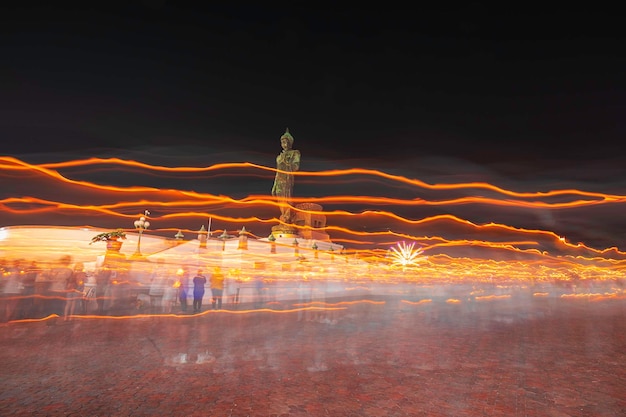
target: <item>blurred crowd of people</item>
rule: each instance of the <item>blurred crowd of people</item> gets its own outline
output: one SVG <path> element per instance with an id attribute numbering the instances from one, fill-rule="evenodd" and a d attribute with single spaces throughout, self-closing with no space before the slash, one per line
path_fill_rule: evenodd
<path id="1" fill-rule="evenodd" d="M 19 259 L 8 261 L 0 259 L 0 290 L 1 294 L 0 321 L 4 322 L 20 319 L 40 318 L 55 314 L 68 320 L 75 314 L 83 314 L 87 312 L 86 295 L 91 294 L 93 298 L 94 292 L 88 290 L 96 285 L 93 274 L 88 274 L 82 262 L 72 262 L 71 255 L 64 255 L 58 261 L 49 263 L 41 263 L 35 260 Z"/>
<path id="2" fill-rule="evenodd" d="M 197 314 L 203 311 L 227 308 L 238 308 L 242 301 L 249 308 L 259 309 L 275 303 L 277 299 L 294 301 L 296 307 L 310 307 L 314 301 L 319 304 L 326 301 L 327 294 L 333 293 L 330 281 L 307 278 L 305 273 L 297 282 L 282 281 L 279 286 L 261 274 L 242 280 L 238 272 L 224 273 L 219 266 L 201 268 L 168 264 L 162 259 L 146 263 L 141 271 L 129 268 L 128 264 L 106 263 L 89 265 L 93 270 L 87 270 L 82 262 L 74 262 L 70 255 L 64 255 L 54 262 L 41 263 L 37 261 L 24 259 L 0 260 L 0 322 L 43 318 L 55 315 L 69 322 L 79 315 L 191 314 Z M 467 301 L 471 307 L 477 299 L 524 293 L 555 297 L 586 294 L 624 292 L 624 280 L 582 280 L 577 275 L 568 279 L 522 285 L 499 285 L 495 283 L 419 285 L 398 282 L 396 290 L 410 298 L 420 297 L 443 302 L 451 298 Z M 318 311 L 301 310 L 298 314 L 298 320 L 305 321 L 331 320 Z"/>
<path id="3" fill-rule="evenodd" d="M 222 309 L 228 279 L 218 266 L 209 271 L 201 269 L 191 271 L 187 266 L 174 269 L 159 259 L 140 281 L 133 279 L 127 269 L 102 266 L 87 271 L 83 262 L 73 262 L 71 255 L 64 255 L 55 262 L 43 263 L 29 259 L 0 260 L 0 323 L 14 320 L 43 318 L 54 314 L 68 321 L 78 314 L 126 314 L 149 313 L 158 314 L 181 313 L 199 313 L 205 309 Z M 236 305 L 240 301 L 241 280 L 231 279 L 231 304 Z"/>

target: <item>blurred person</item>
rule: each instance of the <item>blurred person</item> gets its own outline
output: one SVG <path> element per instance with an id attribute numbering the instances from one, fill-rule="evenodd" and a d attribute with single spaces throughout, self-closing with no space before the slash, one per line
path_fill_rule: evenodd
<path id="1" fill-rule="evenodd" d="M 262 276 L 258 275 L 254 277 L 254 308 L 261 308 L 264 302 L 265 281 Z"/>
<path id="2" fill-rule="evenodd" d="M 50 301 L 48 298 L 50 295 L 51 276 L 53 268 L 53 264 L 49 262 L 44 263 L 39 263 L 38 266 L 40 270 L 37 274 L 35 281 L 35 293 L 33 301 L 33 310 L 35 317 L 45 317 Z"/>
<path id="3" fill-rule="evenodd" d="M 57 266 L 51 271 L 50 278 L 51 281 L 49 291 L 53 297 L 51 301 L 50 308 L 51 309 L 50 313 L 62 316 L 64 312 L 65 303 L 67 294 L 66 289 L 66 284 L 68 280 L 73 273 L 73 269 L 70 267 L 72 260 L 71 256 L 65 255 L 60 258 Z"/>
<path id="4" fill-rule="evenodd" d="M 96 271 L 85 271 L 85 275 L 83 287 L 83 294 L 81 304 L 81 313 L 86 314 L 93 309 L 90 305 L 95 302 L 96 278 Z"/>
<path id="5" fill-rule="evenodd" d="M 205 288 L 207 281 L 206 277 L 203 274 L 203 269 L 198 269 L 196 276 L 192 279 L 193 285 L 193 313 L 200 313 L 202 306 L 202 301 L 205 294 Z"/>
<path id="6" fill-rule="evenodd" d="M 167 277 L 164 284 L 162 300 L 162 312 L 168 314 L 172 313 L 174 305 L 176 304 L 177 300 L 178 289 L 177 284 L 177 280 Z"/>
<path id="7" fill-rule="evenodd" d="M 212 306 L 213 310 L 222 308 L 222 302 L 224 287 L 224 282 L 225 278 L 222 272 L 220 267 L 215 267 L 212 275 L 210 279 L 210 284 L 212 296 Z"/>
<path id="8" fill-rule="evenodd" d="M 234 306 L 235 305 L 239 304 L 240 300 L 240 294 L 242 282 L 242 280 L 238 275 L 237 277 L 234 281 L 234 286 L 233 290 L 231 294 L 231 302 Z"/>
<path id="9" fill-rule="evenodd" d="M 32 318 L 35 313 L 35 295 L 36 283 L 38 276 L 42 271 L 37 262 L 33 260 L 26 269 L 22 278 L 23 289 L 22 293 L 23 297 L 20 310 L 21 312 L 21 318 Z"/>
<path id="10" fill-rule="evenodd" d="M 152 274 L 149 292 L 150 299 L 151 311 L 154 314 L 163 312 L 163 300 L 166 284 L 167 286 L 167 272 L 164 261 L 163 259 L 158 259 L 156 268 Z"/>
<path id="11" fill-rule="evenodd" d="M 275 279 L 270 278 L 266 278 L 264 281 L 264 285 L 265 285 L 264 289 L 267 301 L 270 303 L 272 303 L 276 301 L 277 288 L 277 284 Z"/>
<path id="12" fill-rule="evenodd" d="M 323 278 L 316 280 L 317 297 L 316 295 L 315 299 L 317 303 L 319 303 L 322 308 L 318 310 L 312 312 L 312 320 L 321 323 L 332 324 L 336 323 L 334 316 L 334 310 L 328 310 L 327 298 L 328 294 L 329 285 L 327 276 Z"/>
<path id="13" fill-rule="evenodd" d="M 68 321 L 72 315 L 74 315 L 77 304 L 82 300 L 84 284 L 86 276 L 84 269 L 83 263 L 77 262 L 71 275 L 67 278 L 65 287 L 66 291 L 66 299 L 64 311 L 64 321 Z"/>
<path id="14" fill-rule="evenodd" d="M 105 311 L 105 306 L 106 296 L 110 283 L 112 272 L 110 268 L 106 266 L 104 266 L 98 270 L 95 275 L 95 296 L 97 308 L 97 314 L 102 315 Z"/>
<path id="15" fill-rule="evenodd" d="M 22 292 L 21 273 L 21 266 L 19 260 L 15 260 L 9 267 L 5 269 L 5 274 L 6 278 L 3 289 L 2 288 L 3 294 L 4 310 L 3 321 L 7 322 L 18 318 L 16 314 Z"/>
<path id="16" fill-rule="evenodd" d="M 298 308 L 308 310 L 298 310 L 297 321 L 311 321 L 311 311 L 307 309 L 311 307 L 312 297 L 312 289 L 311 282 L 305 274 L 298 283 Z"/>
<path id="17" fill-rule="evenodd" d="M 187 312 L 188 306 L 188 298 L 189 276 L 189 272 L 187 268 L 182 268 L 180 272 L 178 281 L 179 281 L 178 293 L 178 297 L 180 302 L 182 312 Z"/>

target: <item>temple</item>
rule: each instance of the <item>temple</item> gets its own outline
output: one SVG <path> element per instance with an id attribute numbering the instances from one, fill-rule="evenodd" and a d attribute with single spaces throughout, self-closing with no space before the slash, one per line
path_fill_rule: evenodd
<path id="1" fill-rule="evenodd" d="M 266 282 L 274 282 L 274 297 L 293 298 L 293 283 L 305 277 L 332 277 L 338 279 L 353 279 L 368 272 L 372 266 L 354 256 L 345 255 L 343 246 L 332 241 L 326 230 L 326 218 L 321 205 L 310 202 L 291 205 L 291 196 L 294 179 L 286 170 L 278 175 L 272 194 L 276 196 L 281 210 L 280 223 L 272 227 L 272 231 L 267 237 L 259 238 L 248 232 L 244 226 L 237 230 L 222 229 L 217 235 L 203 225 L 193 238 L 186 240 L 181 231 L 171 238 L 145 233 L 143 228 L 126 234 L 124 240 L 92 242 L 94 236 L 105 235 L 111 230 L 96 228 L 82 228 L 47 226 L 13 226 L 0 229 L 0 256 L 6 259 L 22 259 L 27 262 L 36 261 L 44 268 L 53 266 L 62 256 L 70 254 L 73 263 L 82 262 L 91 278 L 102 267 L 116 270 L 120 283 L 118 289 L 137 295 L 148 286 L 154 266 L 163 260 L 174 277 L 181 268 L 189 270 L 220 268 L 233 280 L 248 282 L 261 279 Z M 276 160 L 281 169 L 298 170 L 300 153 L 292 149 L 293 139 L 288 130 L 281 138 L 283 150 Z M 43 274 L 38 285 L 44 294 L 51 284 Z M 245 298 L 247 289 L 240 295 Z M 334 291 L 329 287 L 326 291 Z"/>

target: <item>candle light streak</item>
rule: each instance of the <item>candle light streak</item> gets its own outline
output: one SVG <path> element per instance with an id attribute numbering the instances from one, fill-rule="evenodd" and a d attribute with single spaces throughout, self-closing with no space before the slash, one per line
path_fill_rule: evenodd
<path id="1" fill-rule="evenodd" d="M 577 210 L 593 219 L 595 209 L 621 210 L 626 202 L 624 195 L 571 188 L 544 191 L 520 192 L 485 182 L 476 181 L 434 184 L 372 169 L 352 168 L 314 172 L 300 171 L 295 173 L 317 197 L 295 196 L 292 204 L 313 203 L 323 205 L 324 209 L 307 213 L 327 217 L 326 227 L 295 226 L 301 230 L 318 230 L 329 234 L 333 241 L 346 247 L 344 253 L 334 255 L 346 265 L 351 265 L 351 256 L 376 268 L 390 264 L 385 259 L 389 248 L 404 240 L 419 245 L 424 256 L 413 276 L 401 278 L 421 282 L 441 279 L 456 282 L 472 279 L 488 281 L 492 275 L 501 280 L 545 281 L 570 279 L 561 269 L 574 272 L 581 279 L 622 279 L 626 263 L 626 253 L 616 245 L 599 247 L 580 241 L 572 242 L 565 233 L 540 226 L 543 214 L 570 216 Z M 48 163 L 33 164 L 13 157 L 0 157 L 0 183 L 5 185 L 0 195 L 0 219 L 4 226 L 33 224 L 84 227 L 117 228 L 136 216 L 139 208 L 151 207 L 152 234 L 162 236 L 171 231 L 183 231 L 187 234 L 197 234 L 198 226 L 209 217 L 215 222 L 234 230 L 245 226 L 249 236 L 256 239 L 267 237 L 271 226 L 278 223 L 279 203 L 271 196 L 253 188 L 240 198 L 232 197 L 224 181 L 244 183 L 252 178 L 271 180 L 276 169 L 248 162 L 216 164 L 202 167 L 172 167 L 116 158 L 90 158 Z M 383 187 L 371 187 L 371 195 L 347 195 L 344 183 L 365 184 L 377 183 Z M 385 280 L 399 279 L 395 272 L 375 272 L 376 279 Z M 308 262 L 314 258 L 314 252 L 308 247 L 298 247 L 302 255 Z M 12 257 L 11 248 L 2 247 L 4 257 Z M 155 185 L 161 180 L 171 185 L 164 188 Z M 368 271 L 353 273 L 356 277 L 368 276 Z M 106 181 L 108 173 L 116 176 L 116 181 Z M 218 183 L 218 192 L 206 192 Z M 375 195 L 399 192 L 401 196 Z M 19 192 L 13 183 L 20 177 Z M 120 185 L 121 178 L 134 184 Z M 492 216 L 488 221 L 474 220 Z"/>

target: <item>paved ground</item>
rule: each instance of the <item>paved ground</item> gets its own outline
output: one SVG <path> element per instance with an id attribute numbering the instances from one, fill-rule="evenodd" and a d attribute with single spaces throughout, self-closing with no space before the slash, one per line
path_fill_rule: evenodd
<path id="1" fill-rule="evenodd" d="M 186 317 L 78 318 L 67 323 L 58 319 L 25 323 L 13 322 L 0 325 L 0 416 L 572 416 L 626 416 L 626 300 L 622 297 L 594 301 L 587 298 L 516 298 L 504 300 L 493 299 L 468 305 L 441 302 L 419 303 L 398 299 L 337 305 L 338 309 L 316 321 L 298 321 L 298 311 L 242 313 L 224 310 Z"/>

